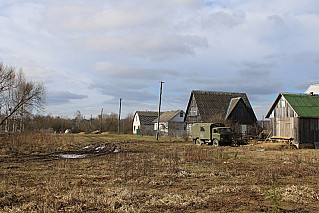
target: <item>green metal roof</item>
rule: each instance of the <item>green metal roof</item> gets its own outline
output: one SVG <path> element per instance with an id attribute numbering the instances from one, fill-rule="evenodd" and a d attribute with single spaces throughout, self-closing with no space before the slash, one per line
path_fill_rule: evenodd
<path id="1" fill-rule="evenodd" d="M 314 96 L 302 94 L 282 94 L 294 110 L 298 115 L 300 117 L 310 117 L 319 118 L 319 96 Z"/>

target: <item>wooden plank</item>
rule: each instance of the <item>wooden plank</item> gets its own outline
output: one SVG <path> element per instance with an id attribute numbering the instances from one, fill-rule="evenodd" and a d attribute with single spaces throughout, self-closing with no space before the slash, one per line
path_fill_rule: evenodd
<path id="1" fill-rule="evenodd" d="M 280 136 L 272 136 L 271 139 L 276 140 L 276 139 L 281 140 L 293 140 L 293 138 L 292 137 Z"/>

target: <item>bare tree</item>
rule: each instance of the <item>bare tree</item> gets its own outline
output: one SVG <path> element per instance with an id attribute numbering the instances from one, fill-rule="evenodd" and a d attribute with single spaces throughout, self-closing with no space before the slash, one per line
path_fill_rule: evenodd
<path id="1" fill-rule="evenodd" d="M 74 120 L 75 118 L 75 122 L 76 126 L 78 129 L 80 126 L 81 121 L 83 120 L 83 116 L 79 110 L 75 113 L 74 117 L 75 116 Z"/>
<path id="2" fill-rule="evenodd" d="M 30 113 L 34 110 L 41 110 L 45 101 L 45 89 L 42 83 L 39 83 L 31 81 L 27 81 L 22 71 L 20 71 L 17 75 L 14 68 L 8 67 L 1 65 L 0 68 L 3 70 L 0 76 L 1 79 L 0 82 L 1 83 L 0 88 L 1 102 L 5 109 L 5 113 L 0 123 L 2 126 L 5 122 L 7 123 L 9 118 L 15 117 L 15 119 L 19 117 L 21 124 L 20 128 L 22 128 L 22 120 L 23 116 L 26 112 Z M 13 129 L 17 128 L 16 124 Z"/>
<path id="3" fill-rule="evenodd" d="M 15 75 L 15 71 L 13 67 L 8 67 L 4 65 L 2 64 L 4 63 L 0 63 L 0 94 L 4 93 L 3 92 L 8 90 L 12 85 L 14 81 Z"/>

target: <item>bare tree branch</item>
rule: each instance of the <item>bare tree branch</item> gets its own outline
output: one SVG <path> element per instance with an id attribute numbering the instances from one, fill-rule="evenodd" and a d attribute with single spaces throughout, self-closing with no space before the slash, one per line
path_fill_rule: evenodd
<path id="1" fill-rule="evenodd" d="M 45 89 L 42 83 L 38 83 L 30 81 L 27 81 L 22 71 L 17 74 L 15 73 L 15 69 L 6 67 L 1 64 L 0 69 L 4 70 L 0 74 L 0 87 L 1 102 L 5 105 L 6 109 L 6 113 L 3 119 L 1 120 L 0 125 L 1 125 L 12 116 L 20 110 L 22 115 L 24 110 L 28 110 L 31 112 L 34 110 L 41 110 L 45 101 Z M 1 81 L 3 83 L 1 86 Z"/>

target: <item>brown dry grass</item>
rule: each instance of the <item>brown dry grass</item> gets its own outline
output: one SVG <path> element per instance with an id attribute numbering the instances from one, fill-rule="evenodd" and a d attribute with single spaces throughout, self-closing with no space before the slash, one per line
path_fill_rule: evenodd
<path id="1" fill-rule="evenodd" d="M 125 135 L 54 135 L 33 134 L 29 135 L 7 136 L 1 138 L 0 151 L 0 212 L 7 212 L 271 212 L 277 210 L 283 212 L 319 212 L 319 189 L 318 185 L 319 167 L 319 155 L 318 150 L 301 150 L 289 149 L 281 144 L 262 144 L 237 147 L 226 147 L 196 146 L 189 142 L 175 141 L 171 138 L 162 138 L 160 142 L 156 142 L 153 138 Z M 62 153 L 86 154 L 84 159 L 64 159 L 58 156 Z M 107 147 L 97 152 L 96 147 Z M 113 153 L 116 148 L 119 153 Z"/>

